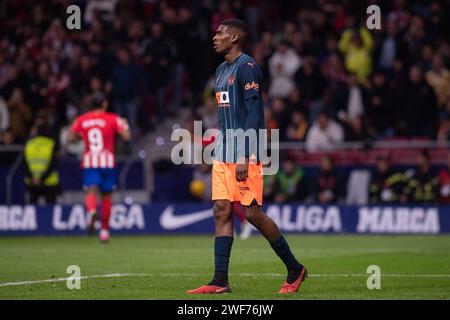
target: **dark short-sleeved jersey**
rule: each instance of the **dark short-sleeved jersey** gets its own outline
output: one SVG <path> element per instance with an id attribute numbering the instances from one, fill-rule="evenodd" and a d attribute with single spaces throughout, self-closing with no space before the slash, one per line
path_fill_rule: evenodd
<path id="1" fill-rule="evenodd" d="M 259 129 L 265 129 L 264 120 L 264 111 L 261 91 L 262 81 L 262 74 L 260 68 L 252 58 L 246 54 L 241 54 L 233 63 L 223 62 L 216 70 L 215 92 L 218 106 L 219 126 L 219 134 L 215 150 L 215 160 L 230 163 L 235 163 L 239 156 L 253 157 L 259 160 L 258 151 L 261 146 L 256 139 L 256 145 L 252 148 L 248 146 L 245 150 L 238 148 L 237 138 L 227 138 L 227 134 L 233 131 L 227 129 L 236 130 L 241 128 L 244 132 L 249 129 L 255 129 L 257 138 Z"/>

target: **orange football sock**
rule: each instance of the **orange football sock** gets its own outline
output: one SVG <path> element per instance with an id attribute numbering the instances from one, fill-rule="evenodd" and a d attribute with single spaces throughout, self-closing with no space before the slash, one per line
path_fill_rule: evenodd
<path id="1" fill-rule="evenodd" d="M 87 195 L 86 193 L 85 202 L 86 208 L 89 214 L 97 210 L 97 198 L 95 193 L 88 193 Z"/>

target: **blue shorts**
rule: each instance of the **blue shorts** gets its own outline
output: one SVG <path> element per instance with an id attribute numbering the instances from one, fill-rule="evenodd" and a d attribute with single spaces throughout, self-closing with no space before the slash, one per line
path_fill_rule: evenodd
<path id="1" fill-rule="evenodd" d="M 83 169 L 83 187 L 86 188 L 94 185 L 100 188 L 100 192 L 110 193 L 116 188 L 117 184 L 117 173 L 115 168 L 96 168 L 94 169 L 91 168 L 87 169 Z"/>

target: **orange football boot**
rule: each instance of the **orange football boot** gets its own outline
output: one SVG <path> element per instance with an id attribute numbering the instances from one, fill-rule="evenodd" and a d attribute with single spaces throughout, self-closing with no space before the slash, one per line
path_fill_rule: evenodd
<path id="1" fill-rule="evenodd" d="M 230 293 L 231 291 L 230 287 L 228 286 L 223 287 L 214 285 L 206 285 L 199 287 L 199 288 L 187 291 L 187 294 L 215 294 Z"/>
<path id="2" fill-rule="evenodd" d="M 307 268 L 303 267 L 301 272 L 300 275 L 297 280 L 290 284 L 286 281 L 283 285 L 279 291 L 280 294 L 285 294 L 296 293 L 298 290 L 301 284 L 306 278 L 308 274 Z"/>

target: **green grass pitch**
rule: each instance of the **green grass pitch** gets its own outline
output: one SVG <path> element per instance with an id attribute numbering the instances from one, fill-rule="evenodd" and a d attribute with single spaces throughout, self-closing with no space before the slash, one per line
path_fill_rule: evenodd
<path id="1" fill-rule="evenodd" d="M 0 299 L 240 299 L 450 299 L 450 236 L 428 236 L 290 235 L 286 237 L 297 257 L 308 267 L 310 275 L 296 295 L 282 296 L 277 293 L 285 278 L 284 267 L 262 236 L 255 236 L 245 241 L 235 238 L 230 264 L 230 280 L 232 294 L 192 296 L 186 295 L 185 291 L 209 282 L 213 269 L 213 236 L 114 236 L 109 244 L 103 245 L 94 237 L 44 237 L 0 238 Z M 81 289 L 68 289 L 64 278 L 71 276 L 65 272 L 69 265 L 78 265 L 81 269 Z M 381 289 L 369 290 L 366 283 L 369 276 L 366 272 L 368 265 L 378 265 L 381 269 Z"/>

